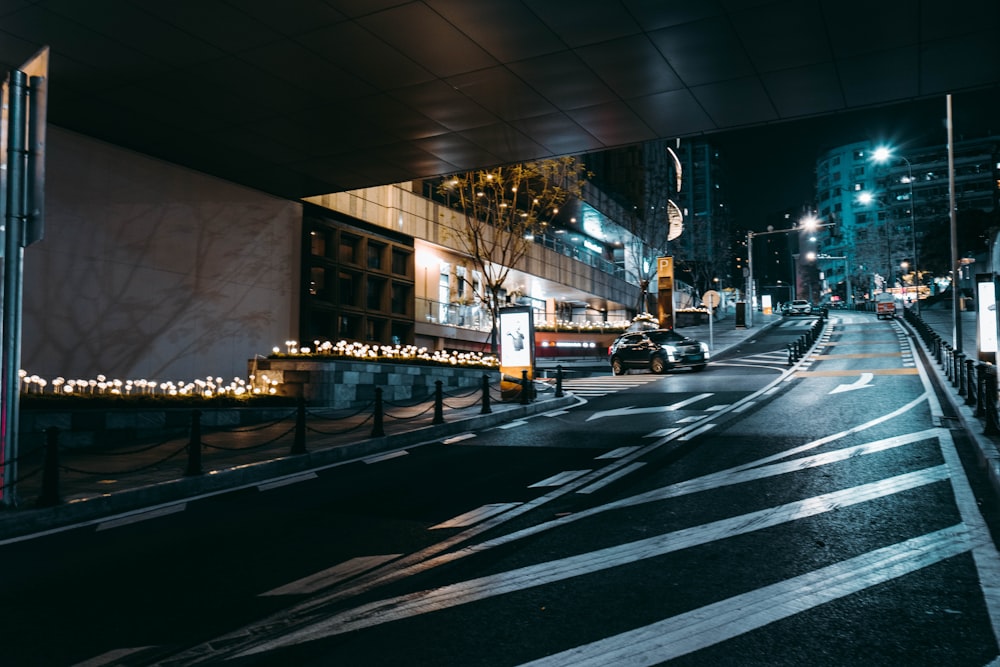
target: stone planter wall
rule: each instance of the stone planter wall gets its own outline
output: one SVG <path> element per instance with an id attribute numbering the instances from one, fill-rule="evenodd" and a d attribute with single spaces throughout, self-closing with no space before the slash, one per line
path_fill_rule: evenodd
<path id="1" fill-rule="evenodd" d="M 365 406 L 374 400 L 376 387 L 383 389 L 383 400 L 394 402 L 416 401 L 433 397 L 437 380 L 442 381 L 443 392 L 481 387 L 484 374 L 494 381 L 499 371 L 459 367 L 407 365 L 403 364 L 338 360 L 334 361 L 299 359 L 269 359 L 249 362 L 248 375 L 265 376 L 270 380 L 277 380 L 280 395 L 296 396 L 302 395 L 310 406 L 337 408 L 352 408 Z"/>

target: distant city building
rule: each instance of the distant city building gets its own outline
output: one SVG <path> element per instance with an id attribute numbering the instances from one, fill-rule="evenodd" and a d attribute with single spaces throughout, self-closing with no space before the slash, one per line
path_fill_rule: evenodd
<path id="1" fill-rule="evenodd" d="M 852 292 L 856 298 L 885 290 L 903 293 L 919 285 L 924 296 L 931 292 L 933 276 L 947 277 L 951 244 L 946 241 L 931 243 L 929 239 L 949 239 L 949 186 L 948 147 L 943 145 L 907 149 L 906 154 L 896 153 L 878 157 L 874 142 L 864 141 L 833 148 L 818 159 L 816 170 L 816 210 L 822 221 L 837 223 L 828 234 L 819 234 L 817 268 L 824 272 L 826 289 L 833 295 L 846 296 L 845 275 L 849 275 Z M 956 210 L 963 220 L 962 254 L 982 252 L 974 235 L 986 228 L 995 217 L 1000 189 L 1000 136 L 955 141 L 954 158 Z"/>

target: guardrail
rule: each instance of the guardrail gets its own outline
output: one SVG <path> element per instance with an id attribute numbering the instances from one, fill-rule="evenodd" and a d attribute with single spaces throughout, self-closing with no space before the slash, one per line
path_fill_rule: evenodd
<path id="1" fill-rule="evenodd" d="M 904 309 L 904 318 L 920 337 L 928 352 L 941 367 L 959 397 L 964 398 L 964 404 L 973 409 L 973 413 L 982 423 L 985 435 L 1000 435 L 1000 412 L 998 404 L 998 374 L 996 365 L 967 357 L 964 352 L 958 351 L 924 322 L 920 316 L 911 309 Z"/>
<path id="2" fill-rule="evenodd" d="M 819 317 L 809 330 L 792 343 L 788 344 L 788 356 L 787 363 L 790 366 L 799 361 L 802 357 L 806 355 L 818 339 L 822 332 L 828 315 L 826 309 L 819 310 Z"/>
<path id="3" fill-rule="evenodd" d="M 139 474 L 155 470 L 160 478 L 175 479 L 205 475 L 205 463 L 210 461 L 218 466 L 247 465 L 276 458 L 306 454 L 310 443 L 323 449 L 385 436 L 388 422 L 396 434 L 422 426 L 444 424 L 448 414 L 460 411 L 466 415 L 479 405 L 478 415 L 493 413 L 493 401 L 525 405 L 538 397 L 538 390 L 525 371 L 512 392 L 509 377 L 502 397 L 499 379 L 492 383 L 485 373 L 480 386 L 466 391 L 443 392 L 443 381 L 437 380 L 433 398 L 410 402 L 383 401 L 382 389 L 376 387 L 374 401 L 357 409 L 309 408 L 302 399 L 286 414 L 269 422 L 241 428 L 203 427 L 201 409 L 192 410 L 187 430 L 174 430 L 160 441 L 129 448 L 105 448 L 82 451 L 80 447 L 62 448 L 59 441 L 60 428 L 46 428 L 44 445 L 23 453 L 17 459 L 19 474 L 14 486 L 16 491 L 38 490 L 37 501 L 30 507 L 50 507 L 62 504 L 68 476 L 76 487 L 96 485 L 108 477 L 120 482 L 133 475 L 133 487 Z M 560 366 L 555 388 L 557 398 L 563 397 Z M 185 455 L 183 467 L 170 464 Z"/>

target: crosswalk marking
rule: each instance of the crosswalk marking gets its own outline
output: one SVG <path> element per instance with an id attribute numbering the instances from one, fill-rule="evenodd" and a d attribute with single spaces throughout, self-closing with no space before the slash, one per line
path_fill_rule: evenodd
<path id="1" fill-rule="evenodd" d="M 259 596 L 276 596 L 309 594 L 321 589 L 329 587 L 361 573 L 375 568 L 391 560 L 398 558 L 401 554 L 388 554 L 354 558 L 327 569 L 263 593 Z"/>
<path id="2" fill-rule="evenodd" d="M 497 503 L 487 504 L 446 521 L 435 525 L 428 528 L 431 530 L 466 527 L 500 514 L 521 504 L 517 502 L 509 502 L 507 503 Z"/>
<path id="3" fill-rule="evenodd" d="M 552 476 L 543 480 L 530 485 L 528 488 L 555 487 L 564 485 L 582 476 L 591 472 L 590 470 L 574 470 L 572 471 L 565 471 Z"/>
<path id="4" fill-rule="evenodd" d="M 640 447 L 632 446 L 627 446 L 623 447 L 620 447 L 611 451 L 596 457 L 595 458 L 599 460 L 606 459 L 613 459 L 622 458 L 638 450 Z"/>
<path id="5" fill-rule="evenodd" d="M 629 375 L 621 376 L 605 375 L 568 379 L 564 379 L 562 386 L 564 390 L 583 397 L 598 397 L 626 389 L 637 387 L 660 380 L 663 376 L 646 374 L 648 375 Z"/>

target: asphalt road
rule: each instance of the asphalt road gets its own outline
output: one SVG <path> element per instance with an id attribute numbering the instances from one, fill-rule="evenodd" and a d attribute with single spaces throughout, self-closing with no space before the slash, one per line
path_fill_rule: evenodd
<path id="1" fill-rule="evenodd" d="M 118 520 L 0 547 L 0 635 L 4 665 L 142 664 L 325 665 L 987 665 L 998 656 L 1000 558 L 989 531 L 997 513 L 978 474 L 965 475 L 970 444 L 947 413 L 901 325 L 863 313 L 833 313 L 818 347 L 805 360 L 790 368 L 785 347 L 815 321 L 790 318 L 718 359 L 703 373 L 605 375 L 568 381 L 578 406 L 213 498 L 173 506 L 146 521 Z"/>

